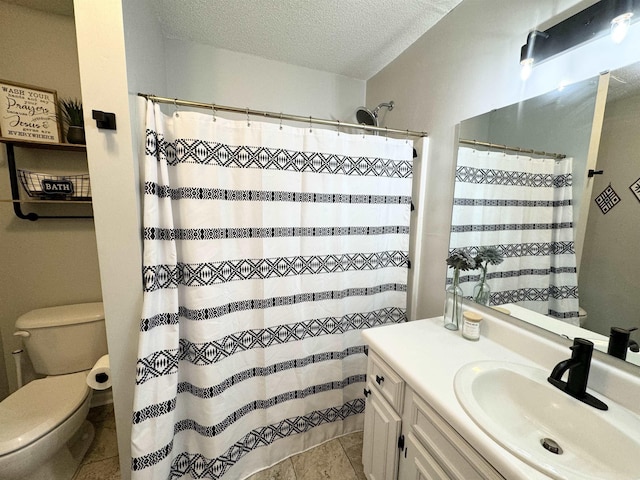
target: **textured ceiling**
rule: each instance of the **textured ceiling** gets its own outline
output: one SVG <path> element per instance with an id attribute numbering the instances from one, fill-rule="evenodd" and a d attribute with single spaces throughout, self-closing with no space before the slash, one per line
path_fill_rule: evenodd
<path id="1" fill-rule="evenodd" d="M 382 69 L 463 0 L 148 0 L 158 18 L 165 36 L 172 39 L 187 40 L 283 62 L 366 80 Z M 62 15 L 73 15 L 73 0 L 1 0 L 6 2 Z"/>
<path id="2" fill-rule="evenodd" d="M 179 0 L 156 0 L 152 3 L 167 38 L 187 40 L 254 55 L 269 59 L 366 80 L 377 73 L 457 5 L 462 0 Z"/>

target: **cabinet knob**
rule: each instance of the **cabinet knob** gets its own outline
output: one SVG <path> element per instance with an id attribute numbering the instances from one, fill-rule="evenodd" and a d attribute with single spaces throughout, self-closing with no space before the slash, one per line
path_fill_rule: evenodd
<path id="1" fill-rule="evenodd" d="M 376 383 L 377 381 L 378 385 L 381 385 L 384 380 L 384 377 L 382 376 L 376 375 Z"/>
<path id="2" fill-rule="evenodd" d="M 366 388 L 365 387 L 364 392 L 365 397 L 367 397 L 371 394 L 371 390 Z"/>

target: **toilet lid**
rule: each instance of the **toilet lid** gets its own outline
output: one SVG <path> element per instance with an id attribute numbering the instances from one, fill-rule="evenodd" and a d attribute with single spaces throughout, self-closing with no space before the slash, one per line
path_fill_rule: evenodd
<path id="1" fill-rule="evenodd" d="M 63 422 L 80 407 L 90 392 L 86 380 L 87 372 L 79 372 L 73 374 L 54 376 L 32 381 L 8 397 L 0 403 L 0 456 L 8 454 L 25 446 L 35 441 Z"/>

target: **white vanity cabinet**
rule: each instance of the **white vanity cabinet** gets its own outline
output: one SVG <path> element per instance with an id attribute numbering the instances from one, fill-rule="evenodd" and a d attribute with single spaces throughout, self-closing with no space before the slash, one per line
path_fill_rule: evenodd
<path id="1" fill-rule="evenodd" d="M 374 353 L 370 351 L 368 363 L 367 374 L 368 381 L 365 389 L 366 401 L 364 434 L 363 439 L 363 464 L 365 474 L 369 480 L 386 480 L 396 478 L 399 452 L 398 441 L 400 437 L 401 421 L 399 414 L 402 408 L 402 396 L 404 392 L 404 383 L 396 373 L 389 367 Z"/>
<path id="2" fill-rule="evenodd" d="M 505 480 L 502 476 L 480 455 L 425 401 L 388 365 L 374 351 L 370 351 L 367 373 L 368 378 L 363 445 L 363 462 L 365 474 L 369 480 L 447 480 L 451 479 L 468 480 Z"/>

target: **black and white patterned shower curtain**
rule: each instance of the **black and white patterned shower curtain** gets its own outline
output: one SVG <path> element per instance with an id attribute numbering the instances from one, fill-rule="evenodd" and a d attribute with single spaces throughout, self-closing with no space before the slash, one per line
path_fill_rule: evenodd
<path id="1" fill-rule="evenodd" d="M 480 246 L 495 247 L 504 256 L 504 262 L 497 266 L 489 265 L 487 279 L 491 287 L 491 305 L 514 303 L 539 313 L 578 325 L 578 293 L 573 221 L 572 180 L 572 158 L 558 160 L 547 158 L 539 158 L 459 147 L 450 243 L 451 248 L 469 248 L 474 255 Z M 471 297 L 474 284 L 480 279 L 479 270 L 461 272 L 461 284 L 465 296 Z"/>
<path id="2" fill-rule="evenodd" d="M 379 136 L 348 135 L 342 132 L 216 118 L 204 113 L 177 112 L 170 116 L 162 114 L 158 105 L 147 103 L 146 152 L 144 163 L 144 301 L 139 343 L 132 435 L 132 475 L 133 479 L 216 478 L 238 479 L 337 436 L 362 429 L 366 359 L 361 329 L 405 321 L 412 163 L 412 143 Z"/>

